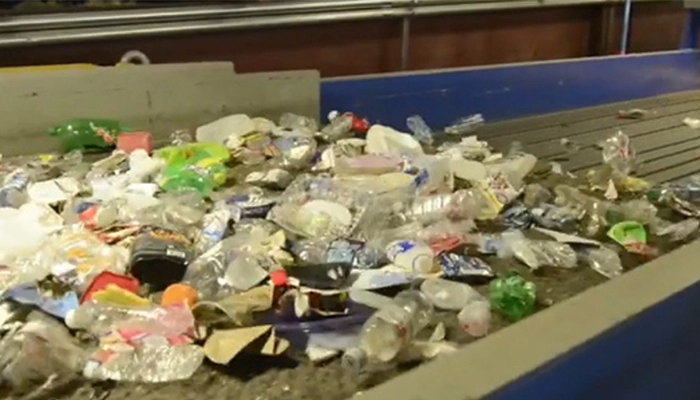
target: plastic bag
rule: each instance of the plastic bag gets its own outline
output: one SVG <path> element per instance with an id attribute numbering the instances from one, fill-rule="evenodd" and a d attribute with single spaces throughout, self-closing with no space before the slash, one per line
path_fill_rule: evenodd
<path id="1" fill-rule="evenodd" d="M 52 381 L 57 382 L 63 382 L 78 378 L 78 374 L 85 364 L 88 355 L 85 351 L 71 336 L 67 329 L 58 322 L 37 312 L 33 312 L 29 316 L 26 324 L 6 334 L 0 343 L 0 368 L 3 380 L 16 389 L 25 389 L 32 385 L 39 384 L 48 384 Z"/>

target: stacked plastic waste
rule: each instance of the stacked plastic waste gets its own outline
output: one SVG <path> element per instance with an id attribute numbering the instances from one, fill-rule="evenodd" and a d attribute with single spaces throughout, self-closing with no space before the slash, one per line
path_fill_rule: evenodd
<path id="1" fill-rule="evenodd" d="M 419 115 L 406 119 L 412 134 L 365 121 L 350 113 L 334 113 L 323 127 L 311 118 L 284 113 L 278 122 L 235 114 L 198 127 L 194 133 L 173 132 L 171 146 L 152 150 L 150 135 L 107 120 L 73 120 L 50 129 L 68 153 L 2 159 L 0 166 L 0 290 L 2 294 L 0 368 L 2 383 L 19 391 L 83 378 L 139 382 L 163 382 L 190 378 L 204 362 L 228 365 L 245 351 L 283 357 L 290 347 L 303 351 L 314 363 L 340 356 L 351 374 L 453 352 L 464 340 L 445 334 L 445 314 L 470 338 L 488 335 L 492 320 L 517 322 L 545 306 L 534 282 L 542 273 L 571 274 L 589 268 L 610 279 L 624 272 L 621 253 L 647 259 L 659 254 L 658 242 L 682 243 L 696 236 L 700 211 L 700 177 L 658 186 L 633 177 L 635 152 L 629 138 L 620 131 L 601 142 L 603 166 L 578 177 L 540 161 L 516 143 L 501 154 L 473 135 L 484 122 L 480 114 L 458 120 L 454 125 L 433 131 Z M 510 260 L 527 268 L 500 270 L 489 265 L 495 260 Z M 83 154 L 107 149 L 111 153 L 90 163 Z M 662 219 L 659 208 L 670 211 Z"/>

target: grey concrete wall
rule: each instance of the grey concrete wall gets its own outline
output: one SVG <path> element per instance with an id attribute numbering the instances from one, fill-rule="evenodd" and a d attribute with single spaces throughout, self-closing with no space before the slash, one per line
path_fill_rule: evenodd
<path id="1" fill-rule="evenodd" d="M 247 113 L 253 116 L 262 116 L 276 120 L 282 112 L 290 111 L 318 118 L 320 102 L 320 79 L 317 71 L 295 71 L 267 73 L 236 74 L 232 63 L 226 62 L 209 63 L 166 64 L 145 66 L 105 67 L 92 69 L 0 73 L 0 153 L 7 155 L 54 151 L 58 143 L 47 137 L 47 129 L 69 118 L 110 118 L 119 120 L 134 129 L 151 131 L 156 142 L 165 140 L 175 129 L 192 129 L 204 123 L 232 113 Z"/>

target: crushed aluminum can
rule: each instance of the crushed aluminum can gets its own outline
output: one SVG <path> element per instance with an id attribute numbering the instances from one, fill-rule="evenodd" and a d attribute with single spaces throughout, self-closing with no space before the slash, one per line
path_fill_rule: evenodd
<path id="1" fill-rule="evenodd" d="M 439 256 L 438 261 L 441 268 L 441 276 L 449 278 L 469 278 L 473 277 L 484 278 L 494 278 L 495 276 L 491 267 L 485 262 L 479 258 L 460 255 L 455 253 L 444 253 Z"/>
<path id="2" fill-rule="evenodd" d="M 233 196 L 225 201 L 231 212 L 231 219 L 237 222 L 243 219 L 256 218 L 265 218 L 275 204 L 275 200 L 266 197 L 261 195 L 247 194 Z"/>
<path id="3" fill-rule="evenodd" d="M 511 206 L 501 213 L 501 216 L 503 224 L 511 228 L 518 229 L 527 229 L 534 223 L 534 219 L 530 210 L 525 206 L 519 203 Z"/>
<path id="4" fill-rule="evenodd" d="M 571 232 L 576 230 L 578 220 L 583 217 L 582 213 L 573 209 L 546 204 L 539 205 L 539 207 L 532 209 L 531 213 L 533 220 L 536 224 L 548 229 L 558 230 L 564 232 Z"/>

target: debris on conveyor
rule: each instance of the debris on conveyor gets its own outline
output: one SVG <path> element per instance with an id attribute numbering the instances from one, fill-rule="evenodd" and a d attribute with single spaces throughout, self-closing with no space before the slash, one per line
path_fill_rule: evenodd
<path id="1" fill-rule="evenodd" d="M 0 363 L 3 384 L 19 390 L 56 381 L 87 379 L 126 382 L 166 382 L 189 379 L 206 361 L 225 365 L 236 364 L 244 353 L 286 358 L 293 348 L 318 363 L 341 355 L 349 374 L 357 374 L 411 360 L 426 360 L 451 352 L 468 339 L 488 335 L 493 321 L 518 321 L 536 312 L 552 288 L 533 283 L 542 275 L 574 276 L 588 269 L 612 279 L 626 271 L 622 258 L 635 257 L 645 260 L 697 236 L 700 212 L 700 178 L 696 177 L 659 186 L 634 177 L 636 154 L 631 139 L 620 130 L 600 143 L 603 165 L 579 177 L 538 159 L 516 142 L 503 154 L 475 136 L 484 122 L 480 114 L 460 119 L 445 130 L 434 130 L 417 114 L 406 120 L 411 134 L 387 126 L 373 125 L 351 113 L 336 113 L 322 126 L 312 118 L 286 113 L 277 122 L 241 114 L 230 115 L 197 128 L 195 132 L 175 131 L 171 145 L 153 150 L 150 133 L 107 119 L 72 119 L 49 129 L 66 153 L 3 158 L 0 164 L 0 289 L 3 294 Z M 103 158 L 92 163 L 87 154 L 108 151 Z M 642 110 L 628 110 L 626 117 L 643 116 Z M 459 333 L 444 327 L 445 320 L 457 325 Z"/>
<path id="2" fill-rule="evenodd" d="M 683 124 L 693 129 L 700 129 L 700 119 L 692 118 L 688 117 L 683 119 Z"/>
<path id="3" fill-rule="evenodd" d="M 650 111 L 644 109 L 634 108 L 632 109 L 622 110 L 618 111 L 618 118 L 623 119 L 641 119 L 648 115 Z"/>

